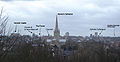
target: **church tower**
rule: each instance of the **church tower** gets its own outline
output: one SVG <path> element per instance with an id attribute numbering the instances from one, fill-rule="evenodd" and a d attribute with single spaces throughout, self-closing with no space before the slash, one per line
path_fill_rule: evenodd
<path id="1" fill-rule="evenodd" d="M 56 40 L 56 42 L 59 42 L 60 35 L 60 31 L 58 27 L 58 23 L 57 16 L 56 14 L 56 23 L 54 33 L 54 37 Z"/>

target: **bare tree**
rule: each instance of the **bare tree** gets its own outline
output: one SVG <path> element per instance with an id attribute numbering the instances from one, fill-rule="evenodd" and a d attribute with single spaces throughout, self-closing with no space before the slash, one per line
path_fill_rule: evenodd
<path id="1" fill-rule="evenodd" d="M 5 38 L 4 37 L 6 33 L 6 27 L 8 20 L 8 16 L 4 14 L 3 6 L 0 10 L 0 60 L 1 58 L 1 57 L 5 56 L 6 51 L 4 50 L 6 50 L 4 46 L 5 46 Z"/>
<path id="2" fill-rule="evenodd" d="M 3 9 L 3 7 L 0 12 L 0 36 L 1 36 L 5 35 L 6 31 L 6 27 L 8 20 L 8 16 L 4 15 L 3 14 L 4 10 Z"/>

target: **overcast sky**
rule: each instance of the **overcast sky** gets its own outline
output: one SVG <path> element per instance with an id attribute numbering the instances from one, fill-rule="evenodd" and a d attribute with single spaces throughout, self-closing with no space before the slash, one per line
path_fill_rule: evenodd
<path id="1" fill-rule="evenodd" d="M 102 34 L 102 35 L 107 36 L 113 36 L 113 29 L 111 28 L 107 28 L 107 25 L 110 24 L 119 24 L 120 26 L 120 0 L 39 0 L 41 1 L 35 0 L 25 0 L 18 1 L 12 0 L 1 0 L 0 3 L 0 8 L 3 7 L 4 7 L 4 11 L 6 15 L 9 15 L 9 20 L 8 25 L 12 26 L 12 27 L 14 26 L 13 22 L 16 21 L 27 21 L 27 25 L 20 25 L 18 26 L 21 34 L 30 34 L 26 31 L 24 31 L 24 26 L 31 26 L 35 27 L 36 24 L 45 24 L 46 26 L 46 28 L 53 28 L 54 30 L 55 24 L 55 19 L 57 12 L 72 12 L 73 14 L 74 15 L 64 16 L 58 16 L 59 28 L 62 36 L 63 34 L 64 36 L 65 32 L 69 32 L 71 34 L 69 35 L 84 36 L 89 36 L 90 33 L 94 33 L 96 31 L 91 31 L 88 29 L 93 28 L 106 28 L 105 32 L 104 30 Z M 116 27 L 116 36 L 120 36 L 120 27 Z M 44 29 L 43 27 L 42 32 L 45 35 L 48 33 L 45 31 L 45 27 Z M 51 35 L 53 35 L 53 31 L 50 31 Z M 38 33 L 37 31 L 33 31 L 34 33 Z M 100 32 L 99 30 L 98 32 Z"/>

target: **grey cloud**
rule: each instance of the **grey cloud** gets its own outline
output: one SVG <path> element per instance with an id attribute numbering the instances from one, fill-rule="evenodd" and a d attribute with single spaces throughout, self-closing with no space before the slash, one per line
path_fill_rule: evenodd
<path id="1" fill-rule="evenodd" d="M 116 0 L 102 0 L 98 1 L 98 0 L 87 1 L 82 4 L 78 4 L 80 3 L 78 2 L 71 4 L 72 3 L 68 4 L 64 4 L 68 2 L 62 2 L 62 3 L 57 2 L 54 4 L 53 5 L 54 1 L 54 0 L 50 2 L 45 1 L 45 6 L 46 4 L 47 8 L 42 8 L 38 7 L 36 12 L 31 12 L 30 9 L 27 8 L 30 6 L 24 6 L 25 2 L 23 5 L 19 6 L 16 8 L 14 8 L 19 10 L 16 10 L 22 12 L 23 16 L 25 15 L 29 15 L 23 18 L 29 22 L 29 25 L 31 25 L 35 26 L 35 24 L 45 24 L 46 26 L 47 27 L 54 28 L 55 22 L 55 16 L 57 13 L 58 12 L 73 12 L 73 16 L 58 16 L 59 22 L 59 27 L 62 35 L 64 35 L 64 33 L 68 31 L 72 34 L 70 35 L 89 35 L 89 33 L 88 33 L 90 28 L 93 27 L 97 28 L 98 27 L 102 28 L 106 28 L 106 25 L 109 24 L 119 24 L 120 22 L 120 17 L 119 19 L 120 13 L 119 14 L 120 7 L 119 9 L 120 2 Z M 93 8 L 88 8 L 84 6 L 88 4 L 89 4 L 89 3 L 94 5 Z M 20 19 L 18 15 L 18 19 L 20 20 L 24 17 L 20 17 Z M 109 33 L 105 32 L 103 32 L 107 35 L 109 35 Z M 14 1 L 14 4 L 12 5 L 17 5 Z M 15 15 L 17 18 L 17 11 Z M 26 4 L 30 4 L 28 3 L 30 2 L 26 3 Z M 44 33 L 47 33 L 44 31 L 43 29 Z M 10 3 L 12 2 L 7 2 Z M 14 18 L 13 21 L 15 20 Z M 111 32 L 113 31 L 108 31 Z M 30 8 L 32 8 L 31 6 Z M 10 11 L 12 11 L 11 9 Z M 62 4 L 63 3 L 63 6 Z M 70 5 L 72 6 L 69 6 Z"/>
<path id="2" fill-rule="evenodd" d="M 0 0 L 1 1 L 42 1 L 40 0 Z"/>

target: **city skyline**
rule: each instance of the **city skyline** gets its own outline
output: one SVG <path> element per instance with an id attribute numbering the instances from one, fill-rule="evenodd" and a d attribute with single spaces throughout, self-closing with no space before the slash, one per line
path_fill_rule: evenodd
<path id="1" fill-rule="evenodd" d="M 109 0 L 103 1 L 105 0 L 99 1 L 95 0 L 87 1 L 89 0 L 82 1 L 84 0 L 77 1 L 79 0 L 65 0 L 64 2 L 59 0 L 57 2 L 54 0 L 48 1 L 44 0 L 46 1 L 0 1 L 0 8 L 3 7 L 5 12 L 9 17 L 8 27 L 9 26 L 11 25 L 12 27 L 14 26 L 13 23 L 15 21 L 26 21 L 27 23 L 26 27 L 27 26 L 31 26 L 35 27 L 36 24 L 45 24 L 46 28 L 53 28 L 54 30 L 55 24 L 55 16 L 56 16 L 58 12 L 71 12 L 74 14 L 72 15 L 58 15 L 59 28 L 61 33 L 60 35 L 64 35 L 67 31 L 68 33 L 69 31 L 70 35 L 81 36 L 89 36 L 89 34 L 96 32 L 94 31 L 90 31 L 90 28 L 103 28 L 107 29 L 102 33 L 102 35 L 107 36 L 113 36 L 113 29 L 107 28 L 107 25 L 110 24 L 116 24 L 120 25 L 119 17 L 119 13 L 120 7 L 119 9 L 120 1 L 114 0 Z M 26 31 L 24 31 L 23 25 L 18 27 L 21 31 L 21 34 L 24 34 L 28 32 Z M 120 36 L 120 27 L 116 27 L 116 36 Z M 42 33 L 45 35 L 47 35 L 47 34 L 44 27 L 42 30 Z M 53 35 L 53 31 L 50 31 L 51 35 Z M 35 32 L 37 32 L 36 30 Z"/>

